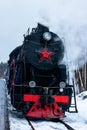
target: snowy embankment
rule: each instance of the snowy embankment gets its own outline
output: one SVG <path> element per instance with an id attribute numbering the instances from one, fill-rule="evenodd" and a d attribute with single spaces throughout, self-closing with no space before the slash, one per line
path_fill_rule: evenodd
<path id="1" fill-rule="evenodd" d="M 6 126 L 5 121 L 6 123 L 6 94 L 5 91 L 6 93 L 5 88 L 5 80 L 1 79 L 0 80 L 0 130 L 5 130 Z"/>
<path id="2" fill-rule="evenodd" d="M 63 120 L 65 121 L 76 130 L 87 130 L 87 91 L 83 92 L 76 97 L 77 99 L 77 103 L 78 113 L 70 113 L 66 112 L 66 116 Z M 31 130 L 31 128 L 28 124 L 28 122 L 24 119 L 25 118 L 21 119 L 17 117 L 17 113 L 13 111 L 12 110 L 12 109 L 9 98 L 8 97 L 9 102 L 8 106 L 9 112 L 9 118 L 10 126 L 10 130 Z M 54 130 L 56 129 L 59 130 L 57 129 L 62 130 L 67 130 L 67 128 L 63 125 L 62 124 L 49 121 L 32 121 L 33 125 L 34 126 L 36 130 Z M 2 86 L 4 87 L 2 87 L 4 91 L 5 89 L 3 88 L 7 87 L 4 85 L 6 84 L 1 81 L 3 80 L 0 80 L 0 86 Z M 2 118 L 3 120 L 2 116 L 3 118 L 3 114 L 1 110 L 0 108 L 0 111 L 1 115 L 0 122 Z M 1 96 L 2 98 L 3 94 L 1 91 Z M 1 103 L 1 99 L 0 101 Z M 0 88 L 1 90 L 1 87 Z"/>

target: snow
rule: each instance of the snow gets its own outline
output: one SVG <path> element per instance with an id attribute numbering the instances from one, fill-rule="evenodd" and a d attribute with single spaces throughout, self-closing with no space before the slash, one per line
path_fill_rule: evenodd
<path id="1" fill-rule="evenodd" d="M 87 130 L 87 91 L 85 91 L 76 96 L 77 103 L 78 113 L 70 113 L 66 112 L 66 116 L 63 120 L 66 122 L 76 130 Z M 18 118 L 17 115 L 16 111 L 12 111 L 12 109 L 11 104 L 8 104 L 9 114 L 9 120 L 10 126 L 10 130 L 31 130 L 31 127 L 29 126 L 27 121 L 23 118 Z M 67 129 L 63 124 L 50 121 L 43 120 L 45 121 L 31 121 L 36 130 L 53 130 L 57 129 L 62 130 L 67 130 Z M 0 80 L 0 89 L 1 93 L 0 95 L 0 128 L 2 128 L 1 130 L 4 130 L 3 127 L 4 126 L 3 121 L 4 115 L 4 111 L 3 111 L 4 109 L 1 109 L 2 108 L 3 108 L 3 106 L 4 100 L 1 100 L 6 98 L 2 96 L 5 95 L 5 89 L 6 85 L 5 84 L 5 80 Z M 8 103 L 10 103 L 10 101 L 8 97 Z M 7 96 L 9 97 L 9 95 Z"/>
<path id="2" fill-rule="evenodd" d="M 78 104 L 79 114 L 83 119 L 84 120 L 85 120 L 87 124 L 87 91 L 84 91 L 86 92 L 82 92 L 81 95 L 80 93 L 77 99 L 78 100 Z"/>
<path id="3" fill-rule="evenodd" d="M 87 91 L 85 91 L 76 96 L 77 103 L 78 113 L 68 113 L 67 111 L 66 115 L 66 118 L 64 120 L 69 124 L 76 130 L 87 130 Z"/>
<path id="4" fill-rule="evenodd" d="M 36 129 L 37 130 L 52 130 L 56 129 L 63 130 L 61 129 L 67 130 L 67 128 L 63 125 L 59 123 L 55 123 L 50 121 L 42 121 L 38 122 L 34 123 L 36 122 L 32 122 L 32 123 Z"/>
<path id="5" fill-rule="evenodd" d="M 5 113 L 6 103 L 6 99 L 5 96 L 6 98 L 5 91 L 5 80 L 1 79 L 0 80 L 0 130 L 4 130 L 5 128 Z"/>
<path id="6" fill-rule="evenodd" d="M 29 130 L 28 122 L 24 119 L 19 118 L 21 119 L 17 118 L 17 116 L 15 115 L 10 113 L 9 115 L 10 117 L 9 118 L 10 126 L 10 130 Z M 31 130 L 31 126 L 30 129 Z"/>

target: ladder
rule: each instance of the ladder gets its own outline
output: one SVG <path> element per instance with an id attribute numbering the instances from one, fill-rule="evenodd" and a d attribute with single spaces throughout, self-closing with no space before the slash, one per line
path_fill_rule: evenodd
<path id="1" fill-rule="evenodd" d="M 68 112 L 73 113 L 77 113 L 78 112 L 77 107 L 76 99 L 75 88 L 74 81 L 73 79 L 72 92 L 73 90 L 72 97 L 72 98 L 70 106 L 68 110 Z"/>

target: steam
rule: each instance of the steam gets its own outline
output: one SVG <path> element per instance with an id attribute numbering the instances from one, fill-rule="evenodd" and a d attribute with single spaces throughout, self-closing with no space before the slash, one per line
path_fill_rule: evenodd
<path id="1" fill-rule="evenodd" d="M 85 0 L 66 0 L 66 3 L 65 0 L 54 0 L 56 1 L 52 1 L 50 5 L 46 5 L 45 10 L 46 11 L 42 11 L 44 10 L 44 5 L 39 11 L 39 16 L 37 20 L 37 21 L 42 23 L 50 27 L 50 30 L 56 33 L 62 38 L 64 39 L 64 43 L 66 50 L 67 56 L 65 56 L 64 60 L 70 65 L 72 69 L 76 69 L 76 67 L 80 67 L 87 62 L 87 57 L 86 59 L 87 51 L 87 8 L 86 10 L 87 1 Z"/>
<path id="2" fill-rule="evenodd" d="M 9 54 L 14 48 L 22 43 L 23 39 L 22 35 L 25 33 L 28 27 L 32 28 L 33 27 L 37 26 L 37 22 L 39 22 L 43 24 L 48 26 L 50 29 L 52 31 L 58 34 L 60 37 L 61 38 L 65 39 L 64 42 L 66 49 L 67 54 L 67 58 L 65 59 L 66 63 L 73 63 L 77 64 L 76 62 L 78 59 L 79 58 L 83 57 L 83 60 L 80 60 L 81 62 L 79 66 L 83 64 L 87 61 L 86 58 L 84 61 L 84 57 L 86 50 L 87 52 L 87 35 L 87 0 L 2 0 L 4 1 L 0 2 L 0 15 L 2 19 L 1 18 L 0 25 L 0 30 L 1 28 L 0 35 L 0 43 L 2 44 L 0 47 L 0 59 L 5 60 L 6 60 L 6 58 Z M 3 52 L 7 52 L 7 55 L 6 53 L 4 54 Z"/>

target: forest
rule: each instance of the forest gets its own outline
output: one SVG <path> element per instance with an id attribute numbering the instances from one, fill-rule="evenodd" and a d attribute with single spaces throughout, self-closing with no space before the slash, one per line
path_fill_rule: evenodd
<path id="1" fill-rule="evenodd" d="M 87 63 L 85 63 L 82 67 L 76 70 L 75 71 L 75 75 L 76 85 L 80 86 L 79 87 L 79 92 L 81 92 L 87 90 Z"/>
<path id="2" fill-rule="evenodd" d="M 7 67 L 7 63 L 1 62 L 0 63 L 0 78 L 3 78 L 4 77 L 4 73 Z"/>

